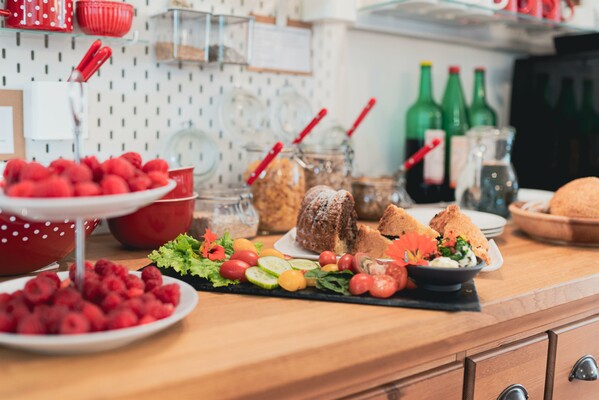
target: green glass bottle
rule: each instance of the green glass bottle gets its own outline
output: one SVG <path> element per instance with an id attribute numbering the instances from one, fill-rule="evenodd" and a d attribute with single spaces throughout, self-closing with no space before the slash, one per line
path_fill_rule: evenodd
<path id="1" fill-rule="evenodd" d="M 472 103 L 469 112 L 470 123 L 471 127 L 482 126 L 497 126 L 497 117 L 496 113 L 488 104 L 486 100 L 485 75 L 485 68 L 479 67 L 475 69 L 474 91 Z"/>
<path id="2" fill-rule="evenodd" d="M 443 193 L 443 200 L 448 201 L 456 200 L 454 192 L 459 174 L 466 163 L 468 154 L 468 143 L 465 134 L 469 127 L 469 120 L 467 108 L 459 76 L 460 68 L 452 65 L 449 69 L 449 76 L 442 103 L 443 129 L 446 134 L 445 163 L 445 181 Z"/>
<path id="3" fill-rule="evenodd" d="M 584 79 L 583 84 L 583 94 L 579 120 L 580 126 L 580 158 L 580 175 L 585 176 L 596 175 L 599 170 L 599 115 L 595 109 L 594 102 L 594 82 L 590 79 Z"/>
<path id="4" fill-rule="evenodd" d="M 431 142 L 436 137 L 444 138 L 444 133 L 441 129 L 442 125 L 442 115 L 440 106 L 434 101 L 432 88 L 431 67 L 431 62 L 422 62 L 419 94 L 417 101 L 408 109 L 406 119 L 406 135 L 405 160 L 411 156 L 427 143 Z M 427 155 L 424 161 L 417 164 L 407 172 L 406 181 L 406 189 L 415 202 L 420 203 L 438 202 L 442 200 L 441 194 L 444 177 L 444 153 L 442 148 L 437 148 Z"/>
<path id="5" fill-rule="evenodd" d="M 556 106 L 556 121 L 558 150 L 559 152 L 557 163 L 557 175 L 558 179 L 553 190 L 555 190 L 560 186 L 577 177 L 580 157 L 579 154 L 579 132 L 578 109 L 575 95 L 574 82 L 572 78 L 566 77 L 562 79 L 561 87 Z"/>

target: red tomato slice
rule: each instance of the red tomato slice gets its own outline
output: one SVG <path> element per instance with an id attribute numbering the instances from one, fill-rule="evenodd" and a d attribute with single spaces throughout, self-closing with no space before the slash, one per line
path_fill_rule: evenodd
<path id="1" fill-rule="evenodd" d="M 387 298 L 392 296 L 397 290 L 397 284 L 396 280 L 392 277 L 387 275 L 376 275 L 372 277 L 374 281 L 373 285 L 369 291 L 372 296 L 378 298 Z"/>
<path id="2" fill-rule="evenodd" d="M 352 295 L 359 295 L 363 294 L 367 292 L 372 288 L 374 281 L 373 277 L 370 275 L 362 273 L 358 273 L 351 278 L 349 284 L 349 290 Z"/>
<path id="3" fill-rule="evenodd" d="M 400 291 L 407 287 L 408 275 L 407 270 L 405 267 L 398 264 L 394 262 L 387 263 L 386 275 L 390 276 L 396 280 L 398 286 L 397 290 Z"/>

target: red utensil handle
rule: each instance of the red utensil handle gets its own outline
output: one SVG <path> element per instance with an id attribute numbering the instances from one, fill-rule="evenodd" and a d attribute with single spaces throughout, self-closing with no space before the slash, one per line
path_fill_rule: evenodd
<path id="1" fill-rule="evenodd" d="M 323 108 L 304 129 L 292 143 L 295 144 L 299 144 L 313 129 L 327 114 L 327 109 Z"/>
<path id="2" fill-rule="evenodd" d="M 277 142 L 262 161 L 258 166 L 251 174 L 246 183 L 250 187 L 258 177 L 267 167 L 272 161 L 281 151 L 283 148 L 283 142 Z"/>
<path id="3" fill-rule="evenodd" d="M 11 16 L 11 12 L 9 10 L 1 9 L 0 10 L 0 17 L 9 17 Z"/>
<path id="4" fill-rule="evenodd" d="M 82 72 L 83 80 L 86 83 L 91 77 L 103 64 L 107 60 L 111 57 L 112 53 L 111 48 L 107 47 L 103 47 L 102 49 L 98 50 L 92 59 L 84 68 Z"/>
<path id="5" fill-rule="evenodd" d="M 102 45 L 102 43 L 100 39 L 96 39 L 92 44 L 76 68 L 78 70 L 81 72 L 92 60 L 94 56 L 100 49 Z"/>
<path id="6" fill-rule="evenodd" d="M 440 138 L 435 138 L 431 143 L 426 145 L 419 150 L 407 160 L 404 163 L 403 167 L 406 171 L 410 169 L 415 165 L 421 161 L 428 153 L 438 146 L 441 142 Z"/>
<path id="7" fill-rule="evenodd" d="M 376 98 L 371 98 L 358 117 L 351 128 L 347 131 L 347 137 L 351 137 L 357 128 L 359 126 L 366 116 L 376 103 Z"/>

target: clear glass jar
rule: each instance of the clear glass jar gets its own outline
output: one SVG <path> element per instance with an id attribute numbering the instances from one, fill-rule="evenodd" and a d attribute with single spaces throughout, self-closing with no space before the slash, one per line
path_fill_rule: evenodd
<path id="1" fill-rule="evenodd" d="M 207 228 L 219 236 L 228 231 L 233 238 L 252 238 L 257 235 L 259 220 L 258 214 L 252 203 L 252 195 L 248 187 L 238 187 L 236 188 L 226 188 L 210 190 L 203 190 L 197 199 L 194 214 L 194 219 L 189 232 L 194 237 L 199 238 L 204 235 Z"/>
<path id="2" fill-rule="evenodd" d="M 296 225 L 297 216 L 305 191 L 305 172 L 296 159 L 296 152 L 292 149 L 286 150 L 284 149 L 269 165 L 260 175 L 251 186 L 253 197 L 253 203 L 260 217 L 259 231 L 264 234 L 281 233 L 287 232 Z M 246 149 L 248 153 L 249 163 L 244 175 L 245 181 L 265 157 L 269 149 L 249 145 Z"/>
<path id="3" fill-rule="evenodd" d="M 352 188 L 352 164 L 350 147 L 346 144 L 338 147 L 317 146 L 311 145 L 302 147 L 302 154 L 301 158 L 305 164 L 306 185 L 306 189 L 319 185 L 325 185 L 337 190 L 343 189 L 351 192 Z"/>
<path id="4" fill-rule="evenodd" d="M 406 208 L 411 207 L 414 203 L 405 190 L 403 183 L 391 177 L 360 177 L 354 179 L 352 187 L 358 219 L 375 221 L 380 219 L 389 204 L 393 204 L 399 207 Z"/>

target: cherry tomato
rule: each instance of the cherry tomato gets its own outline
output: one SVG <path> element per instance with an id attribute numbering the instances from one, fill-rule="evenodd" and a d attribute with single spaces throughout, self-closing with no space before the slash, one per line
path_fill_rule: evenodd
<path id="1" fill-rule="evenodd" d="M 233 260 L 239 260 L 243 261 L 247 263 L 251 266 L 257 266 L 258 256 L 259 255 L 251 250 L 240 250 L 233 253 L 230 259 Z"/>
<path id="2" fill-rule="evenodd" d="M 292 292 L 299 290 L 305 289 L 307 285 L 306 279 L 301 271 L 295 270 L 289 270 L 283 272 L 278 278 L 278 283 L 284 290 Z"/>
<path id="3" fill-rule="evenodd" d="M 220 268 L 220 275 L 224 278 L 234 280 L 239 280 L 243 282 L 248 282 L 245 274 L 246 269 L 250 268 L 249 264 L 241 260 L 228 260 L 223 263 Z"/>
<path id="4" fill-rule="evenodd" d="M 334 264 L 328 264 L 322 267 L 321 270 L 321 271 L 328 272 L 338 272 L 339 270 L 338 265 L 333 263 Z"/>
<path id="5" fill-rule="evenodd" d="M 390 276 L 386 275 L 374 275 L 373 278 L 373 284 L 369 291 L 371 296 L 378 298 L 387 298 L 392 296 L 397 290 L 397 283 L 395 279 Z"/>
<path id="6" fill-rule="evenodd" d="M 386 275 L 390 276 L 396 280 L 397 284 L 397 291 L 401 291 L 406 287 L 408 279 L 407 269 L 405 267 L 398 264 L 394 262 L 387 263 Z"/>
<path id="7" fill-rule="evenodd" d="M 235 239 L 233 243 L 233 248 L 234 252 L 236 252 L 244 250 L 248 250 L 252 251 L 257 254 L 258 252 L 255 246 L 252 242 L 247 239 L 243 238 L 238 238 L 240 239 Z"/>
<path id="8" fill-rule="evenodd" d="M 354 257 L 350 254 L 344 254 L 339 260 L 337 264 L 338 264 L 339 271 L 343 271 L 348 270 L 355 272 L 353 268 L 353 261 Z"/>
<path id="9" fill-rule="evenodd" d="M 358 273 L 351 278 L 349 284 L 349 290 L 352 295 L 360 295 L 365 293 L 369 291 L 372 287 L 374 283 L 374 280 L 372 276 L 367 274 L 362 273 Z"/>
<path id="10" fill-rule="evenodd" d="M 334 252 L 330 251 L 325 251 L 320 254 L 319 259 L 319 263 L 321 267 L 323 267 L 328 264 L 336 264 L 337 262 L 336 254 Z"/>

